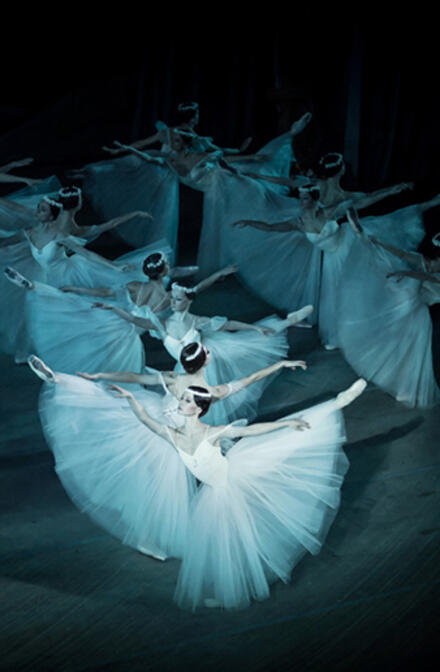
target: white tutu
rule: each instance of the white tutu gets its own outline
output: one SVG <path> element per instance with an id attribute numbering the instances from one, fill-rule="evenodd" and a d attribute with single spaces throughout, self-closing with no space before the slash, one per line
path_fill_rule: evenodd
<path id="1" fill-rule="evenodd" d="M 398 400 L 412 406 L 429 407 L 440 403 L 440 391 L 434 376 L 432 357 L 432 325 L 428 304 L 440 301 L 440 293 L 430 295 L 420 281 L 412 278 L 404 278 L 399 281 L 394 278 L 385 278 L 388 273 L 408 269 L 408 264 L 365 238 L 359 238 L 351 250 L 350 263 L 344 272 L 344 287 L 339 296 L 339 310 L 338 339 L 347 360 L 356 372 L 391 394 Z"/>
<path id="2" fill-rule="evenodd" d="M 103 161 L 85 166 L 85 176 L 83 184 L 84 193 L 91 202 L 95 211 L 103 221 L 137 210 L 149 211 L 153 216 L 153 221 L 135 218 L 115 229 L 115 233 L 135 247 L 145 246 L 159 238 L 166 238 L 174 251 L 176 250 L 179 215 L 179 180 L 167 165 L 160 165 L 146 162 L 133 154 L 120 158 Z"/>
<path id="3" fill-rule="evenodd" d="M 94 372 L 105 371 L 127 371 L 141 372 L 144 362 L 144 350 L 140 335 L 143 331 L 116 315 L 113 311 L 90 307 L 96 299 L 63 292 L 51 286 L 35 282 L 35 290 L 22 292 L 26 294 L 26 325 L 32 345 L 27 349 L 33 351 L 53 369 L 69 373 L 80 371 Z"/>
<path id="4" fill-rule="evenodd" d="M 219 605 L 230 609 L 247 607 L 252 599 L 263 600 L 269 596 L 269 584 L 278 579 L 287 582 L 293 568 L 307 551 L 316 555 L 319 551 L 339 508 L 341 484 L 348 467 L 348 461 L 341 447 L 345 439 L 343 416 L 330 401 L 297 414 L 308 421 L 312 427 L 301 432 L 286 427 L 264 435 L 242 438 L 222 458 L 219 448 L 205 441 L 201 443 L 192 457 L 179 451 L 181 457 L 196 477 L 204 482 L 192 502 L 183 561 L 175 594 L 178 605 L 193 609 L 203 605 L 206 599 L 215 600 Z"/>
<path id="5" fill-rule="evenodd" d="M 155 434 L 137 419 L 125 399 L 116 398 L 96 384 L 78 377 L 56 373 L 59 384 L 45 384 L 40 397 L 40 415 L 45 437 L 55 457 L 57 473 L 64 487 L 76 506 L 89 515 L 101 526 L 133 548 L 144 547 L 161 551 L 170 556 L 181 557 L 186 540 L 189 503 L 196 486 L 195 478 L 188 472 L 171 444 Z M 139 391 L 135 394 L 153 418 L 167 423 L 163 411 L 162 397 L 151 392 Z"/>

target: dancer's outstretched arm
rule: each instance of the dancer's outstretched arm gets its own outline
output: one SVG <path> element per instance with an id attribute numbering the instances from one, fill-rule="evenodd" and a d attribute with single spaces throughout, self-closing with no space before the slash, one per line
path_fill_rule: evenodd
<path id="1" fill-rule="evenodd" d="M 161 135 L 159 131 L 154 134 L 146 138 L 138 140 L 130 144 L 129 147 L 136 149 L 140 149 L 144 147 L 161 141 Z M 131 151 L 121 147 L 117 148 L 113 148 L 105 146 L 101 147 L 105 151 L 115 155 L 121 154 L 126 151 Z"/>
<path id="2" fill-rule="evenodd" d="M 352 199 L 352 205 L 358 210 L 364 209 L 392 195 L 398 194 L 407 189 L 413 189 L 413 183 L 403 183 L 375 191 Z M 339 204 L 330 204 L 325 207 L 330 209 L 334 208 L 333 216 L 337 215 Z M 338 216 L 342 216 L 345 212 L 341 211 Z M 346 200 L 345 202 L 344 211 L 346 207 Z"/>
<path id="3" fill-rule="evenodd" d="M 33 186 L 33 185 L 42 183 L 43 181 L 42 179 L 38 179 L 23 177 L 12 175 L 8 173 L 0 173 L 0 183 L 24 183 L 28 186 Z"/>
<path id="4" fill-rule="evenodd" d="M 257 220 L 240 220 L 233 223 L 232 226 L 237 226 L 237 228 L 243 228 L 247 226 L 261 230 L 265 231 L 286 232 L 294 230 L 302 230 L 301 224 L 298 219 L 294 218 L 293 219 L 271 224 Z"/>
<path id="5" fill-rule="evenodd" d="M 99 287 L 91 288 L 87 287 L 67 286 L 63 286 L 59 289 L 66 293 L 74 293 L 80 295 L 94 296 L 96 297 L 105 298 L 112 297 L 116 295 L 114 291 L 110 288 L 106 287 Z"/>
<path id="6" fill-rule="evenodd" d="M 154 219 L 150 213 L 142 211 L 135 211 L 131 212 L 98 225 L 86 226 L 76 226 L 76 233 L 81 236 L 87 237 L 100 235 L 105 232 L 111 230 L 135 217 L 140 217 L 150 219 Z"/>
<path id="7" fill-rule="evenodd" d="M 125 267 L 114 264 L 111 260 L 109 260 L 104 257 L 84 248 L 84 247 L 78 244 L 73 241 L 67 239 L 65 240 L 61 240 L 59 244 L 93 262 L 107 267 L 117 271 L 123 274 Z"/>
<path id="8" fill-rule="evenodd" d="M 419 205 L 421 212 L 425 212 L 434 207 L 436 207 L 440 205 L 440 194 L 431 199 Z"/>
<path id="9" fill-rule="evenodd" d="M 127 311 L 117 306 L 110 305 L 101 303 L 96 303 L 92 305 L 92 308 L 96 308 L 113 311 L 117 315 L 123 319 L 129 322 L 146 330 L 157 330 L 157 326 L 158 325 L 147 319 L 138 317 L 133 315 Z"/>
<path id="10" fill-rule="evenodd" d="M 165 428 L 164 426 L 153 419 L 149 415 L 140 403 L 136 399 L 132 393 L 116 385 L 110 385 L 109 390 L 115 391 L 118 398 L 127 398 L 128 401 L 134 413 L 139 420 L 157 434 L 168 440 L 171 444 L 170 436 L 169 432 L 173 433 L 173 430 Z"/>
<path id="11" fill-rule="evenodd" d="M 400 279 L 404 277 L 410 277 L 424 281 L 432 282 L 440 284 L 440 278 L 435 275 L 432 275 L 429 273 L 421 271 L 413 271 L 401 270 L 403 271 L 398 271 L 387 274 L 386 278 L 395 277 Z"/>
<path id="12" fill-rule="evenodd" d="M 423 271 L 423 257 L 420 253 L 414 252 L 409 252 L 401 248 L 396 247 L 383 242 L 373 236 L 370 236 L 370 240 L 374 243 L 380 246 L 399 258 L 405 260 L 412 265 L 421 268 Z"/>
<path id="13" fill-rule="evenodd" d="M 240 391 L 246 387 L 278 371 L 283 368 L 287 368 L 293 370 L 300 368 L 306 370 L 307 366 L 305 361 L 297 360 L 293 361 L 287 360 L 282 360 L 272 365 L 264 368 L 263 368 L 244 378 L 225 384 L 217 385 L 213 387 L 213 400 L 220 400 L 225 398 Z"/>
<path id="14" fill-rule="evenodd" d="M 174 267 L 170 270 L 169 275 L 170 279 L 175 279 L 187 277 L 196 274 L 199 270 L 199 266 L 185 266 L 181 267 Z"/>
<path id="15" fill-rule="evenodd" d="M 24 159 L 13 161 L 3 166 L 0 166 L 0 173 L 7 173 L 11 170 L 17 168 L 28 166 L 34 162 L 33 158 L 29 157 Z"/>
<path id="16" fill-rule="evenodd" d="M 310 428 L 310 424 L 301 418 L 299 416 L 298 418 L 286 420 L 263 423 L 256 423 L 243 427 L 231 425 L 232 426 L 226 426 L 222 434 L 223 437 L 232 438 L 238 438 L 246 436 L 253 436 L 267 433 L 287 427 L 301 431 Z"/>
<path id="17" fill-rule="evenodd" d="M 131 153 L 148 162 L 161 164 L 165 163 L 165 156 L 152 156 L 146 152 L 142 152 L 134 147 L 129 145 L 125 145 L 115 140 L 115 145 Z"/>
<path id="18" fill-rule="evenodd" d="M 141 374 L 128 371 L 123 372 L 99 372 L 95 373 L 77 372 L 77 375 L 91 381 L 104 380 L 109 380 L 124 383 L 132 383 L 144 385 L 155 385 L 161 382 L 159 374 L 147 374 L 143 373 Z M 161 374 L 165 377 L 167 374 Z"/>
<path id="19" fill-rule="evenodd" d="M 225 331 L 243 331 L 248 330 L 256 331 L 266 336 L 276 333 L 274 329 L 260 326 L 239 321 L 229 320 L 219 329 Z"/>
<path id="20" fill-rule="evenodd" d="M 197 294 L 207 289 L 211 286 L 216 282 L 222 280 L 229 275 L 236 273 L 238 270 L 238 265 L 230 265 L 214 273 L 198 283 L 195 287 L 191 290 Z"/>

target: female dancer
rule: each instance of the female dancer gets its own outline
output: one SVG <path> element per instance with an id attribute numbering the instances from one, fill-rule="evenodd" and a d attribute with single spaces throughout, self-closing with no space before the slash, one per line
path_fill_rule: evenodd
<path id="1" fill-rule="evenodd" d="M 175 595 L 178 605 L 194 608 L 201 605 L 240 608 L 248 606 L 252 599 L 262 600 L 269 596 L 269 584 L 278 579 L 288 582 L 292 569 L 306 552 L 318 553 L 339 506 L 340 490 L 348 463 L 342 448 L 344 437 L 343 417 L 340 409 L 353 401 L 366 387 L 362 379 L 334 399 L 274 423 L 265 423 L 242 427 L 212 427 L 199 422 L 210 406 L 210 392 L 197 386 L 188 388 L 181 397 L 179 409 L 186 423 L 177 430 L 166 427 L 151 416 L 128 391 L 112 386 L 117 395 L 127 398 L 132 410 L 120 408 L 120 402 L 90 381 L 44 369 L 39 374 L 48 381 L 40 398 L 40 414 L 47 441 L 55 456 L 57 473 L 75 504 L 90 515 L 101 525 L 133 547 L 154 545 L 184 559 Z M 242 438 L 224 457 L 221 451 L 221 438 Z M 196 477 L 203 483 L 196 494 L 195 485 Z"/>
<path id="2" fill-rule="evenodd" d="M 119 278 L 125 270 L 131 270 L 127 263 L 132 260 L 133 255 L 124 256 L 122 263 L 114 263 L 84 248 L 87 241 L 77 237 L 60 228 L 59 217 L 62 212 L 62 205 L 58 202 L 46 196 L 40 201 L 35 214 L 37 222 L 34 226 L 24 228 L 13 235 L 9 235 L 0 241 L 0 264 L 4 267 L 12 267 L 24 276 L 58 287 L 67 283 L 92 286 L 99 284 L 121 282 Z M 0 281 L 0 306 L 2 314 L 7 314 L 9 319 L 2 322 L 0 330 L 0 346 L 3 351 L 17 356 L 17 361 L 21 361 L 26 352 L 28 337 L 25 327 L 24 309 L 24 296 L 22 292 L 12 288 L 3 275 Z M 135 214 L 131 213 L 124 217 L 96 227 L 90 227 L 92 235 L 98 234 Z M 135 213 L 140 216 L 149 217 L 148 213 Z M 76 253 L 67 257 L 66 250 Z M 138 277 L 137 271 L 133 276 Z"/>
<path id="3" fill-rule="evenodd" d="M 341 290 L 338 300 L 340 315 L 338 338 L 345 357 L 353 368 L 400 401 L 410 406 L 430 407 L 440 403 L 440 390 L 435 377 L 432 352 L 432 324 L 429 307 L 440 302 L 440 259 L 428 260 L 418 253 L 412 253 L 381 242 L 374 237 L 359 235 L 351 253 L 352 262 L 344 270 Z"/>
<path id="4" fill-rule="evenodd" d="M 320 201 L 319 186 L 314 185 L 299 188 L 300 200 L 303 214 L 292 219 L 271 224 L 259 221 L 243 221 L 234 223 L 239 227 L 249 226 L 265 231 L 286 232 L 290 231 L 301 232 L 310 244 L 316 248 L 315 262 L 308 273 L 306 281 L 314 288 L 319 287 L 319 306 L 318 319 L 321 338 L 327 349 L 333 349 L 338 346 L 338 324 L 340 320 L 335 317 L 338 313 L 338 290 L 345 265 L 354 263 L 351 254 L 351 248 L 356 236 L 346 224 L 339 225 L 338 220 L 346 213 L 347 201 L 324 207 Z M 361 220 L 362 227 L 370 233 L 380 232 L 380 236 L 392 242 L 403 240 L 408 241 L 410 246 L 419 244 L 424 234 L 422 214 L 427 210 L 438 205 L 440 199 L 436 198 L 422 204 L 404 208 L 387 215 L 376 217 L 368 217 Z M 377 194 L 373 194 L 371 198 L 367 195 L 361 198 L 361 207 L 366 207 L 377 201 Z M 323 250 L 324 256 L 321 270 L 316 258 Z"/>
<path id="5" fill-rule="evenodd" d="M 165 290 L 164 284 L 169 268 L 164 251 L 148 256 L 144 263 L 145 274 L 154 278 L 147 283 L 134 280 L 123 282 L 136 275 L 124 272 L 118 288 L 115 281 L 111 287 L 90 288 L 67 286 L 62 291 L 44 283 L 31 281 L 13 269 L 6 270 L 8 279 L 26 291 L 25 316 L 26 330 L 34 350 L 54 368 L 68 372 L 80 370 L 98 371 L 102 370 L 109 371 L 126 370 L 141 371 L 145 363 L 145 355 L 141 335 L 146 330 L 143 325 L 130 321 L 135 315 L 137 320 L 158 314 L 164 318 L 169 314 L 169 295 Z M 105 296 L 114 302 L 112 306 L 117 314 L 91 309 L 94 303 L 87 295 Z M 228 267 L 199 283 L 195 289 L 196 293 L 203 291 L 216 281 L 235 271 L 235 267 Z M 172 269 L 181 277 L 193 273 L 194 267 Z M 131 319 L 120 320 L 119 313 Z M 28 342 L 27 347 L 27 356 L 30 346 Z"/>
<path id="6" fill-rule="evenodd" d="M 211 352 L 211 365 L 207 373 L 207 380 L 212 387 L 225 381 L 241 379 L 251 374 L 257 368 L 264 368 L 283 358 L 287 352 L 288 347 L 285 330 L 303 321 L 313 310 L 313 306 L 306 306 L 300 310 L 290 314 L 283 320 L 277 317 L 270 317 L 253 324 L 246 323 L 221 317 L 204 317 L 195 315 L 189 312 L 194 295 L 191 290 L 174 283 L 171 289 L 171 304 L 172 314 L 165 320 L 160 319 L 152 313 L 147 319 L 138 317 L 116 306 L 100 304 L 97 306 L 111 311 L 132 325 L 145 330 L 149 330 L 151 335 L 161 339 L 169 354 L 179 362 L 182 349 L 189 343 L 200 342 Z M 216 422 L 224 422 L 226 417 L 233 419 L 244 416 L 248 418 L 255 416 L 259 398 L 267 381 L 234 397 L 225 409 L 216 406 L 212 411 Z M 228 332 L 248 331 L 246 339 Z M 181 372 L 181 367 L 177 363 L 176 370 Z"/>
<path id="7" fill-rule="evenodd" d="M 166 414 L 171 413 L 177 402 L 186 388 L 191 385 L 198 385 L 208 389 L 213 403 L 223 401 L 220 408 L 223 418 L 231 419 L 234 413 L 234 409 L 241 405 L 245 396 L 244 389 L 257 383 L 267 377 L 277 373 L 284 368 L 294 370 L 298 368 L 306 370 L 306 362 L 298 360 L 281 360 L 273 364 L 240 379 L 212 386 L 206 381 L 205 368 L 211 361 L 211 352 L 199 342 L 187 344 L 182 350 L 179 360 L 185 373 L 179 373 L 175 371 L 159 372 L 147 367 L 148 373 L 122 372 L 77 373 L 83 377 L 91 381 L 109 380 L 118 382 L 149 386 L 161 384 L 165 389 L 164 405 Z M 215 409 L 211 408 L 207 416 L 209 420 L 217 424 Z M 257 399 L 262 394 L 263 386 L 256 386 L 253 393 Z M 236 395 L 233 400 L 229 400 L 231 395 Z"/>

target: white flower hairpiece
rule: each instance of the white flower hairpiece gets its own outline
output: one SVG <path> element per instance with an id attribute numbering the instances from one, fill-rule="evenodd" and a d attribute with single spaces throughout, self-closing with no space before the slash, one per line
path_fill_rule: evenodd
<path id="1" fill-rule="evenodd" d="M 316 185 L 304 185 L 306 186 L 302 186 L 298 187 L 298 191 L 301 193 L 310 193 L 311 191 L 315 191 L 319 192 L 320 190 L 318 186 Z"/>
<path id="2" fill-rule="evenodd" d="M 63 205 L 58 201 L 48 196 L 45 196 L 41 199 L 46 202 L 50 205 L 56 207 L 60 209 L 63 209 Z"/>
<path id="3" fill-rule="evenodd" d="M 344 160 L 342 154 L 334 152 L 335 153 L 329 153 L 320 158 L 319 164 L 324 166 L 327 168 L 331 168 L 336 167 L 342 165 Z M 329 162 L 327 160 L 328 157 L 337 157 L 335 161 Z"/>
<path id="4" fill-rule="evenodd" d="M 190 355 L 185 355 L 185 360 L 187 361 L 191 361 L 197 358 L 201 353 L 204 350 L 206 354 L 206 349 L 201 343 L 197 343 L 197 347 L 194 353 Z"/>
<path id="5" fill-rule="evenodd" d="M 149 268 L 159 268 L 165 261 L 164 255 L 160 252 L 159 253 L 160 259 L 156 262 L 151 261 L 146 264 L 146 267 Z"/>
<path id="6" fill-rule="evenodd" d="M 439 232 L 433 236 L 432 240 L 432 244 L 437 247 L 440 247 L 440 232 Z"/>
<path id="7" fill-rule="evenodd" d="M 73 186 L 69 187 L 64 187 L 59 190 L 58 193 L 61 196 L 66 196 L 78 195 L 82 193 L 82 191 L 79 187 Z"/>
<path id="8" fill-rule="evenodd" d="M 197 102 L 191 102 L 187 103 L 180 103 L 178 106 L 178 111 L 182 111 L 193 110 L 195 111 L 198 110 L 199 106 Z"/>
<path id="9" fill-rule="evenodd" d="M 171 287 L 171 291 L 176 290 L 183 292 L 186 294 L 191 293 L 195 290 L 194 289 L 180 285 L 176 282 L 174 282 Z"/>
<path id="10" fill-rule="evenodd" d="M 191 394 L 199 396 L 205 398 L 212 398 L 212 395 L 208 391 L 204 392 L 197 390 L 193 390 L 192 391 L 191 386 L 190 386 L 186 388 L 185 392 L 190 392 Z"/>

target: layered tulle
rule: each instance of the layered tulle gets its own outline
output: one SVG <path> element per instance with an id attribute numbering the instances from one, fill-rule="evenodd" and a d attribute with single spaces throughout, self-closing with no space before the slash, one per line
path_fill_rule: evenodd
<path id="1" fill-rule="evenodd" d="M 244 608 L 253 600 L 263 600 L 269 596 L 269 585 L 276 580 L 289 581 L 291 571 L 306 552 L 318 554 L 339 507 L 341 485 L 348 466 L 348 461 L 341 447 L 345 439 L 342 412 L 335 410 L 335 402 L 331 401 L 299 413 L 312 427 L 300 433 L 287 427 L 259 436 L 242 438 L 226 453 L 227 469 L 219 469 L 216 480 L 205 448 L 196 451 L 194 472 L 202 481 L 205 469 L 210 484 L 202 484 L 191 505 L 187 537 L 182 565 L 175 594 L 176 601 L 181 606 L 193 609 L 204 604 L 205 599 L 214 600 L 217 605 L 231 609 Z M 212 447 L 211 462 L 219 461 L 218 448 Z"/>
<path id="2" fill-rule="evenodd" d="M 179 179 L 165 164 L 149 163 L 134 155 L 130 155 L 87 165 L 84 169 L 85 173 L 83 185 L 84 192 L 98 215 L 104 221 L 137 210 L 150 212 L 153 216 L 153 221 L 135 218 L 115 229 L 115 233 L 135 247 L 145 246 L 159 238 L 166 238 L 174 251 L 176 250 L 179 215 Z"/>
<path id="3" fill-rule="evenodd" d="M 102 371 L 127 371 L 141 372 L 145 359 L 144 350 L 140 335 L 141 331 L 131 323 L 119 317 L 112 311 L 91 307 L 94 301 L 93 297 L 85 297 L 63 292 L 56 288 L 40 283 L 35 283 L 35 289 L 26 292 L 26 325 L 30 341 L 27 351 L 34 352 L 46 362 L 51 368 L 68 373 L 79 371 L 95 372 Z"/>
<path id="4" fill-rule="evenodd" d="M 365 238 L 359 238 L 351 251 L 351 262 L 344 273 L 344 288 L 339 295 L 338 339 L 347 360 L 357 373 L 370 380 L 399 400 L 411 406 L 429 407 L 440 403 L 440 391 L 434 376 L 432 357 L 432 323 L 427 303 L 435 302 L 434 294 L 428 297 L 420 281 L 413 278 L 386 278 L 387 274 L 408 268 L 406 263 Z M 440 301 L 440 291 L 436 300 Z"/>
<path id="5" fill-rule="evenodd" d="M 195 479 L 185 467 L 171 444 L 150 430 L 137 419 L 125 399 L 116 398 L 96 384 L 74 376 L 57 374 L 58 384 L 45 384 L 40 399 L 40 415 L 45 437 L 55 457 L 57 474 L 74 504 L 105 529 L 131 547 L 162 552 L 169 556 L 181 557 L 186 543 L 189 504 L 195 490 Z M 161 396 L 151 392 L 137 391 L 137 396 L 150 415 L 160 422 L 167 423 Z"/>

